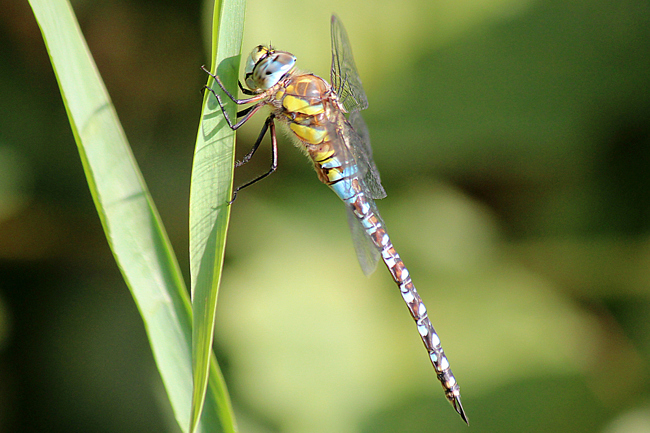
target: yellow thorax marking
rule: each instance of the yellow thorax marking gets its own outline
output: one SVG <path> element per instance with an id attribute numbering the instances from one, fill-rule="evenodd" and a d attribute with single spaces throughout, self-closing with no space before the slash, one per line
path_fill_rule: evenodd
<path id="1" fill-rule="evenodd" d="M 306 115 L 316 115 L 324 112 L 324 108 L 322 103 L 311 105 L 308 101 L 303 98 L 291 95 L 285 95 L 282 104 L 289 112 L 305 114 Z"/>
<path id="2" fill-rule="evenodd" d="M 309 144 L 318 144 L 322 142 L 327 138 L 328 134 L 325 128 L 316 126 L 307 126 L 296 123 L 289 123 L 290 129 L 303 141 Z"/>

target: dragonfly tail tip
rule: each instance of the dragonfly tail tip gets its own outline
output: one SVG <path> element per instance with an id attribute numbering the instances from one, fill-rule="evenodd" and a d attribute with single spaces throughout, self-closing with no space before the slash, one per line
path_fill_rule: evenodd
<path id="1" fill-rule="evenodd" d="M 469 423 L 468 419 L 466 415 L 460 399 L 460 396 L 454 396 L 452 403 L 452 404 L 454 408 L 461 417 L 466 424 L 469 425 Z"/>

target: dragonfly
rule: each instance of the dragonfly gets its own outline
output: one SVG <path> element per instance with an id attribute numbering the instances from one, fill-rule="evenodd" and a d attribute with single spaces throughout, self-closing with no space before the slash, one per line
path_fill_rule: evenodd
<path id="1" fill-rule="evenodd" d="M 272 162 L 269 171 L 234 189 L 230 204 L 234 201 L 239 191 L 273 173 L 277 168 L 277 144 L 275 121 L 285 124 L 296 139 L 297 144 L 312 160 L 319 179 L 331 188 L 345 204 L 358 260 L 364 273 L 370 276 L 381 257 L 395 282 L 413 318 L 446 397 L 463 420 L 469 423 L 461 402 L 460 388 L 452 372 L 438 336 L 428 316 L 427 310 L 411 279 L 410 274 L 393 245 L 374 201 L 386 197 L 377 167 L 373 160 L 368 129 L 359 111 L 368 108 L 368 101 L 356 68 L 347 34 L 340 20 L 334 14 L 331 19 L 332 60 L 329 83 L 315 74 L 300 72 L 296 67 L 296 57 L 291 53 L 277 50 L 271 46 L 259 45 L 252 50 L 245 64 L 245 88 L 239 81 L 239 88 L 248 98 L 238 99 L 226 89 L 219 77 L 203 67 L 204 71 L 212 76 L 225 95 L 238 105 L 251 105 L 237 113 L 237 121 L 233 122 L 228 115 L 220 95 L 211 87 L 205 86 L 216 98 L 227 123 L 232 130 L 237 130 L 262 108 L 269 106 L 271 111 L 252 149 L 236 166 L 241 166 L 252 158 L 266 134 L 270 131 Z"/>

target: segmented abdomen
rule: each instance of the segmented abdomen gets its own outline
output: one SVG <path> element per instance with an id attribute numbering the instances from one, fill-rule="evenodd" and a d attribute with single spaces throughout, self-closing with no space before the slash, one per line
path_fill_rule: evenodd
<path id="1" fill-rule="evenodd" d="M 400 290 L 402 296 L 417 326 L 418 330 L 438 377 L 443 387 L 447 398 L 462 417 L 466 419 L 460 400 L 460 388 L 451 370 L 438 336 L 431 322 L 428 317 L 427 310 L 410 277 L 409 272 L 395 249 L 374 205 L 373 201 L 363 193 L 355 168 L 346 170 L 335 166 L 338 161 L 334 152 L 330 157 L 316 161 L 317 166 L 327 175 L 329 185 L 352 210 L 355 217 L 359 220 L 375 246 L 380 252 L 383 260 Z"/>
<path id="2" fill-rule="evenodd" d="M 427 314 L 427 310 L 412 281 L 408 271 L 392 243 L 381 221 L 372 209 L 363 193 L 359 193 L 347 201 L 353 209 L 354 214 L 362 223 L 375 246 L 380 250 L 382 258 L 399 288 L 402 296 L 417 326 L 420 335 L 434 367 L 438 378 L 444 388 L 446 397 L 458 411 L 460 403 L 460 388 L 453 375 L 438 336 Z"/>

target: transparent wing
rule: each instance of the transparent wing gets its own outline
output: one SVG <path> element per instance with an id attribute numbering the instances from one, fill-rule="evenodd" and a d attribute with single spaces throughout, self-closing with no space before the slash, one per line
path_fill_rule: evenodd
<path id="1" fill-rule="evenodd" d="M 369 197 L 373 199 L 383 199 L 387 195 L 381 183 L 379 172 L 373 158 L 368 129 L 360 113 L 356 111 L 350 115 L 351 131 L 348 131 L 349 146 L 351 149 L 359 168 L 360 176 L 363 180 Z"/>
<path id="2" fill-rule="evenodd" d="M 366 232 L 358 218 L 354 214 L 351 207 L 349 205 L 346 210 L 348 215 L 348 223 L 352 237 L 352 241 L 354 244 L 354 250 L 357 254 L 357 258 L 364 274 L 368 276 L 374 272 L 377 267 L 377 263 L 381 255 L 379 251 Z M 382 226 L 385 227 L 384 222 L 379 214 L 377 207 L 372 199 L 367 199 L 370 206 L 370 210 L 377 218 Z"/>
<path id="3" fill-rule="evenodd" d="M 382 199 L 387 195 L 381 183 L 379 172 L 373 159 L 369 139 L 368 130 L 360 114 L 356 112 L 351 115 L 349 120 L 341 113 L 337 122 L 329 123 L 328 128 L 329 136 L 334 138 L 329 143 L 335 150 L 342 168 L 349 175 L 355 174 L 359 181 L 361 189 L 369 199 Z"/>
<path id="4" fill-rule="evenodd" d="M 355 65 L 347 34 L 343 26 L 336 15 L 333 15 L 331 19 L 331 36 L 332 50 L 331 83 L 339 98 L 339 100 L 347 112 L 351 113 L 365 109 L 368 107 L 367 97 L 364 90 Z"/>
<path id="5" fill-rule="evenodd" d="M 380 255 L 379 251 L 372 242 L 360 222 L 353 213 L 351 206 L 346 206 L 348 222 L 351 231 L 353 243 L 358 260 L 363 272 L 367 277 L 375 271 Z"/>
<path id="6" fill-rule="evenodd" d="M 336 15 L 332 15 L 331 23 L 332 53 L 331 83 L 338 96 L 339 101 L 350 115 L 349 123 L 343 132 L 346 144 L 353 156 L 359 172 L 359 176 L 365 183 L 367 195 L 371 198 L 378 199 L 386 197 L 386 192 L 382 186 L 378 170 L 373 160 L 368 130 L 359 111 L 368 107 L 368 101 L 356 68 L 347 34 L 342 24 Z"/>
<path id="7" fill-rule="evenodd" d="M 357 152 L 366 146 L 361 135 L 360 136 L 341 113 L 339 122 L 329 124 L 329 137 L 334 138 L 330 142 L 335 151 L 337 160 L 346 176 L 350 176 L 358 180 L 360 190 L 364 193 L 373 213 L 381 220 L 373 200 L 374 196 L 381 198 L 386 195 L 379 181 L 378 173 L 363 168 L 373 166 L 372 159 L 368 160 L 365 152 Z M 352 212 L 351 207 L 347 205 L 347 216 L 354 246 L 357 257 L 364 274 L 369 275 L 374 272 L 380 256 L 379 252 L 359 220 Z M 350 182 L 349 190 L 345 192 L 344 196 L 350 197 L 356 192 Z M 364 124 L 361 131 L 368 132 Z M 373 183 L 368 184 L 366 179 Z"/>
<path id="8" fill-rule="evenodd" d="M 337 135 L 338 139 L 332 141 L 344 171 L 357 172 L 360 185 L 370 204 L 372 212 L 381 220 L 373 200 L 384 198 L 387 194 L 382 186 L 378 170 L 373 160 L 368 129 L 359 111 L 368 108 L 368 101 L 354 61 L 347 33 L 337 16 L 333 15 L 331 21 L 332 61 L 330 78 L 332 86 L 338 97 L 339 102 L 350 115 L 348 121 L 342 114 L 338 125 L 332 125 L 336 131 L 330 131 L 332 137 Z M 370 275 L 376 268 L 380 254 L 361 223 L 348 206 L 347 214 L 354 245 L 358 260 L 365 275 Z"/>

